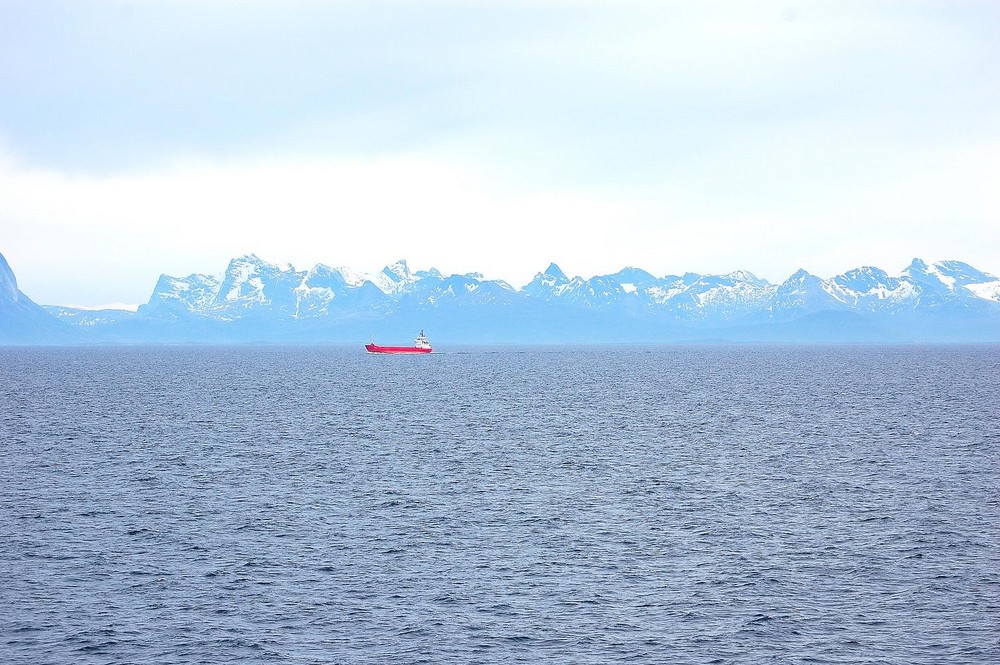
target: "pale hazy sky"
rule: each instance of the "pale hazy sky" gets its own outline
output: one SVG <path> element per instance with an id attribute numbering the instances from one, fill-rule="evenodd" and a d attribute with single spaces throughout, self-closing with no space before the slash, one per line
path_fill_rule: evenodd
<path id="1" fill-rule="evenodd" d="M 16 272 L 23 291 L 40 303 L 89 305 L 146 302 L 159 274 L 219 273 L 231 257 L 250 252 L 304 269 L 317 262 L 372 270 L 403 257 L 415 268 L 436 267 L 447 273 L 477 271 L 521 285 L 552 261 L 585 278 L 633 264 L 657 274 L 746 270 L 779 282 L 800 267 L 825 277 L 865 264 L 898 272 L 914 257 L 965 260 L 988 272 L 1000 270 L 1000 2 L 795 2 L 349 1 L 184 0 L 174 1 L 0 0 L 0 249 Z"/>

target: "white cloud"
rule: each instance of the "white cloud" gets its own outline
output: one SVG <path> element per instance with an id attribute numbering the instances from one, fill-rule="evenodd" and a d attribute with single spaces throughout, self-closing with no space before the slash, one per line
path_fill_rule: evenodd
<path id="1" fill-rule="evenodd" d="M 17 154 L 0 152 L 0 244 L 27 294 L 45 303 L 144 302 L 159 273 L 219 272 L 233 255 L 250 252 L 305 268 L 318 261 L 372 270 L 399 258 L 449 272 L 479 271 L 520 284 L 554 259 L 568 272 L 588 276 L 633 264 L 656 273 L 748 269 L 776 281 L 801 267 L 826 276 L 865 263 L 898 270 L 914 256 L 963 259 L 995 273 L 1000 267 L 999 145 L 996 39 L 986 26 L 993 9 L 972 3 L 527 2 L 298 3 L 211 5 L 194 21 L 173 3 L 144 4 L 127 21 L 107 7 L 76 4 L 59 13 L 42 5 L 0 21 L 0 86 L 0 125 Z"/>
<path id="2" fill-rule="evenodd" d="M 989 271 L 1000 267 L 999 207 L 995 188 L 1000 144 L 983 144 L 929 152 L 914 148 L 876 165 L 883 175 L 863 170 L 856 178 L 843 171 L 854 162 L 836 165 L 837 154 L 815 162 L 793 148 L 795 134 L 766 148 L 693 162 L 660 187 L 546 190 L 497 180 L 496 175 L 432 155 L 404 155 L 374 160 L 218 161 L 187 159 L 162 169 L 104 177 L 71 175 L 19 166 L 10 158 L 0 161 L 0 219 L 4 220 L 2 247 L 28 296 L 45 303 L 145 302 L 159 273 L 220 272 L 232 256 L 249 252 L 304 268 L 319 262 L 373 271 L 401 257 L 417 268 L 437 267 L 447 272 L 480 271 L 521 285 L 553 259 L 568 272 L 590 276 L 633 265 L 661 274 L 684 271 L 723 272 L 742 267 L 779 281 L 800 266 L 825 276 L 865 263 L 898 270 L 913 257 L 965 259 Z M 813 140 L 806 148 L 821 149 L 824 143 Z"/>
<path id="3" fill-rule="evenodd" d="M 638 214 L 626 203 L 591 199 L 585 196 L 517 192 L 494 186 L 465 171 L 440 163 L 407 157 L 376 160 L 241 163 L 229 164 L 190 161 L 156 172 L 104 177 L 84 177 L 6 166 L 0 170 L 0 215 L 5 219 L 4 248 L 26 293 L 44 302 L 145 301 L 160 270 L 175 273 L 220 271 L 234 254 L 250 252 L 305 268 L 319 261 L 374 271 L 395 258 L 408 258 L 414 265 L 461 272 L 477 270 L 517 280 L 542 267 L 552 251 L 573 256 L 593 246 L 605 224 L 627 223 Z"/>

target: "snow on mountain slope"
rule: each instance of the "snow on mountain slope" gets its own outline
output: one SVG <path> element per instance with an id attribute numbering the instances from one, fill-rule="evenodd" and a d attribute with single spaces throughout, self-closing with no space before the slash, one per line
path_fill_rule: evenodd
<path id="1" fill-rule="evenodd" d="M 189 311 L 197 311 L 209 307 L 216 300 L 221 284 L 220 280 L 211 276 L 199 274 L 193 274 L 183 278 L 178 278 L 165 275 L 161 275 L 154 289 L 147 306 L 179 306 Z"/>
<path id="2" fill-rule="evenodd" d="M 672 281 L 668 281 L 664 284 L 660 284 L 648 287 L 642 291 L 648 296 L 651 303 L 657 305 L 665 305 L 673 298 L 685 292 L 690 285 L 686 284 L 681 279 L 677 279 Z"/>
<path id="3" fill-rule="evenodd" d="M 944 261 L 932 264 L 928 264 L 918 259 L 914 260 L 900 275 L 900 280 L 912 284 L 914 292 L 909 304 L 911 307 L 919 309 L 927 308 L 939 310 L 960 310 L 972 307 L 982 307 L 997 301 L 990 297 L 995 292 L 994 287 L 987 286 L 997 280 L 994 276 L 957 261 Z"/>
<path id="4" fill-rule="evenodd" d="M 369 281 L 375 284 L 383 293 L 390 294 L 401 292 L 418 280 L 410 270 L 405 260 L 400 260 L 384 267 L 382 271 L 374 275 L 368 277 Z"/>
<path id="5" fill-rule="evenodd" d="M 314 269 L 315 270 L 321 267 L 332 273 L 337 273 L 347 286 L 354 287 L 359 287 L 369 278 L 365 274 L 348 267 L 342 266 L 330 268 L 322 264 L 318 264 Z"/>
<path id="6" fill-rule="evenodd" d="M 833 297 L 849 306 L 868 311 L 895 308 L 913 299 L 917 292 L 912 282 L 893 277 L 879 268 L 864 266 L 823 281 L 823 287 Z"/>
<path id="7" fill-rule="evenodd" d="M 976 284 L 970 284 L 963 287 L 979 298 L 996 302 L 1000 302 L 1000 280 L 995 280 L 991 282 Z"/>
<path id="8" fill-rule="evenodd" d="M 719 276 L 720 280 L 734 284 L 745 284 L 758 287 L 767 287 L 772 285 L 766 280 L 760 279 L 748 271 L 742 270 L 738 270 L 727 274 Z"/>
<path id="9" fill-rule="evenodd" d="M 970 301 L 1000 303 L 1000 281 L 962 262 L 950 261 L 929 264 L 916 260 L 896 278 L 876 267 L 864 266 L 824 280 L 801 269 L 778 286 L 741 269 L 722 275 L 701 275 L 694 273 L 657 277 L 638 268 L 626 268 L 610 275 L 570 278 L 553 262 L 519 290 L 502 281 L 484 279 L 480 273 L 445 276 L 435 269 L 412 271 L 405 260 L 394 262 L 375 275 L 318 264 L 307 271 L 297 271 L 291 266 L 278 266 L 251 255 L 232 259 L 221 280 L 201 274 L 178 278 L 162 275 L 141 314 L 179 316 L 190 314 L 228 321 L 248 316 L 295 319 L 356 315 L 359 311 L 385 314 L 414 308 L 491 305 L 514 307 L 531 302 L 558 309 L 600 310 L 630 316 L 662 316 L 690 322 L 783 321 L 814 312 L 855 310 L 872 314 L 915 311 L 927 306 Z"/>
<path id="10" fill-rule="evenodd" d="M 72 307 L 52 306 L 43 306 L 44 310 L 61 321 L 77 326 L 86 327 L 104 326 L 121 322 L 130 319 L 136 315 L 131 310 L 111 309 L 88 309 Z"/>
<path id="11" fill-rule="evenodd" d="M 835 290 L 830 288 L 831 284 L 801 269 L 776 288 L 769 305 L 770 312 L 782 311 L 796 313 L 807 311 L 840 310 L 846 307 L 845 301 L 838 297 Z"/>
<path id="12" fill-rule="evenodd" d="M 295 301 L 294 318 L 304 318 L 322 316 L 330 313 L 332 307 L 339 305 L 341 300 L 350 300 L 348 295 L 371 281 L 361 273 L 344 267 L 333 268 L 319 263 L 303 275 L 301 282 L 294 289 Z"/>
<path id="13" fill-rule="evenodd" d="M 692 319 L 720 319 L 724 320 L 742 317 L 765 310 L 768 302 L 778 288 L 744 270 L 725 275 L 715 276 L 702 276 L 664 303 L 680 317 Z"/>
<path id="14" fill-rule="evenodd" d="M 232 259 L 227 269 L 215 300 L 216 305 L 226 305 L 237 304 L 245 307 L 255 304 L 269 303 L 273 297 L 273 293 L 266 293 L 266 285 L 274 285 L 280 276 L 291 271 L 261 259 L 254 254 Z"/>
<path id="15" fill-rule="evenodd" d="M 943 282 L 953 287 L 965 286 L 971 284 L 982 283 L 997 280 L 994 276 L 974 268 L 968 264 L 957 261 L 939 261 L 928 266 L 928 272 L 935 275 Z"/>
<path id="16" fill-rule="evenodd" d="M 965 263 L 957 261 L 943 261 L 932 264 L 928 270 L 943 282 L 949 284 L 952 289 L 964 289 L 980 298 L 996 302 L 1000 300 L 1000 281 L 994 276 L 979 270 Z"/>
<path id="17" fill-rule="evenodd" d="M 647 271 L 633 267 L 627 267 L 615 273 L 604 277 L 606 279 L 620 284 L 627 293 L 637 294 L 642 290 L 658 284 L 660 280 Z"/>
<path id="18" fill-rule="evenodd" d="M 105 329 L 107 340 L 329 339 L 333 331 L 367 327 L 369 321 L 445 322 L 455 331 L 508 331 L 533 339 L 534 326 L 541 325 L 554 340 L 581 325 L 589 340 L 600 341 L 604 330 L 616 341 L 630 337 L 676 339 L 681 329 L 684 337 L 734 329 L 755 330 L 807 323 L 796 330 L 819 330 L 820 339 L 835 339 L 844 326 L 862 329 L 862 339 L 890 339 L 1000 341 L 1000 279 L 960 261 L 926 262 L 916 259 L 896 276 L 869 265 L 824 280 L 801 269 L 778 285 L 741 270 L 721 275 L 682 274 L 658 277 L 632 266 L 612 274 L 570 278 L 554 262 L 521 289 L 476 273 L 447 276 L 434 269 L 413 271 L 404 260 L 393 263 L 374 275 L 319 264 L 306 271 L 271 263 L 251 254 L 231 260 L 220 278 L 198 273 L 184 277 L 160 276 L 147 303 L 136 313 L 85 312 L 77 308 L 35 305 L 20 291 L 7 263 L 0 260 L 0 340 L 38 340 L 45 330 L 87 329 L 85 340 L 97 340 Z"/>
<path id="19" fill-rule="evenodd" d="M 520 291 L 525 294 L 532 297 L 548 299 L 558 296 L 571 281 L 560 268 L 554 263 L 550 263 L 550 265 L 543 271 L 536 274 L 532 281 L 523 287 Z"/>

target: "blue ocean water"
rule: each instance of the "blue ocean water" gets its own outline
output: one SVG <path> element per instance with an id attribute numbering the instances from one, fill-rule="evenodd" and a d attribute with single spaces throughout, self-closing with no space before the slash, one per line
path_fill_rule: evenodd
<path id="1" fill-rule="evenodd" d="M 357 348 L 192 347 L 0 350 L 0 663 L 95 663 L 782 662 L 1000 663 L 1000 349 L 993 347 L 667 347 L 459 349 L 421 357 L 370 357 Z"/>

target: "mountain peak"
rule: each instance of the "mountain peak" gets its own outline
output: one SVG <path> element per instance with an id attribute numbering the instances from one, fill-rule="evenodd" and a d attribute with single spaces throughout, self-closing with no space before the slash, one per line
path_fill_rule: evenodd
<path id="1" fill-rule="evenodd" d="M 954 279 L 958 285 L 963 285 L 995 281 L 997 279 L 993 275 L 977 269 L 966 263 L 954 260 L 946 260 L 933 263 L 932 269 L 937 272 L 940 277 Z"/>
<path id="2" fill-rule="evenodd" d="M 570 281 L 563 271 L 553 262 L 542 272 L 536 273 L 534 279 L 522 289 L 525 293 L 535 296 L 550 297 L 555 295 L 555 290 L 569 283 Z"/>
<path id="3" fill-rule="evenodd" d="M 403 258 L 389 265 L 388 265 L 383 269 L 383 273 L 387 276 L 396 280 L 400 280 L 404 281 L 409 280 L 412 276 L 412 274 L 407 263 Z"/>
<path id="4" fill-rule="evenodd" d="M 558 265 L 553 262 L 552 261 L 546 269 L 542 274 L 549 276 L 554 277 L 560 280 L 568 280 L 568 278 Z"/>
<path id="5" fill-rule="evenodd" d="M 922 285 L 926 289 L 939 293 L 953 292 L 956 286 L 956 278 L 948 270 L 942 271 L 940 268 L 942 264 L 936 263 L 929 264 L 919 259 L 914 259 L 908 268 L 903 271 L 901 279 Z"/>
<path id="6" fill-rule="evenodd" d="M 631 266 L 628 266 L 611 275 L 608 276 L 620 282 L 626 283 L 646 285 L 656 282 L 656 278 L 650 273 L 642 269 Z"/>
<path id="7" fill-rule="evenodd" d="M 237 264 L 260 264 L 267 263 L 254 253 L 249 253 L 233 258 L 230 262 L 230 264 L 236 263 Z"/>
<path id="8" fill-rule="evenodd" d="M 264 295 L 265 281 L 272 279 L 276 275 L 286 270 L 291 270 L 291 265 L 283 268 L 262 259 L 255 254 L 250 253 L 231 260 L 225 272 L 221 286 L 216 297 L 217 302 L 221 303 L 239 300 L 245 300 L 263 303 L 266 299 Z"/>
<path id="9" fill-rule="evenodd" d="M 233 258 L 224 275 L 161 276 L 148 303 L 134 317 L 97 319 L 60 313 L 60 323 L 20 292 L 9 265 L 0 255 L 0 340 L 28 341 L 60 338 L 59 326 L 86 327 L 87 340 L 345 340 L 366 332 L 371 321 L 437 323 L 462 321 L 455 334 L 494 335 L 510 341 L 511 330 L 534 339 L 579 339 L 573 334 L 585 334 L 590 341 L 621 340 L 622 330 L 638 339 L 714 338 L 741 330 L 760 331 L 769 339 L 844 339 L 838 328 L 841 314 L 870 322 L 871 339 L 995 341 L 1000 333 L 1000 280 L 959 261 L 925 262 L 917 258 L 898 278 L 868 265 L 826 280 L 799 269 L 781 284 L 772 284 L 742 269 L 723 275 L 655 276 L 632 266 L 612 275 L 570 278 L 553 262 L 520 290 L 499 281 L 485 281 L 477 272 L 446 277 L 436 270 L 412 271 L 403 259 L 371 275 L 319 264 L 303 273 L 269 263 L 253 253 Z M 834 328 L 813 334 L 814 324 L 828 320 Z"/>
<path id="10" fill-rule="evenodd" d="M 369 280 L 380 290 L 387 295 L 408 288 L 420 279 L 414 276 L 405 260 L 401 259 L 386 266 L 377 274 L 370 276 Z"/>
<path id="11" fill-rule="evenodd" d="M 766 280 L 763 280 L 747 270 L 737 270 L 727 274 L 719 276 L 723 279 L 731 280 L 735 282 L 739 282 L 748 283 L 757 286 L 763 286 L 767 285 Z"/>
<path id="12" fill-rule="evenodd" d="M 444 275 L 441 271 L 433 267 L 427 270 L 420 270 L 413 274 L 418 278 L 423 279 L 425 278 L 438 279 L 444 279 Z"/>

